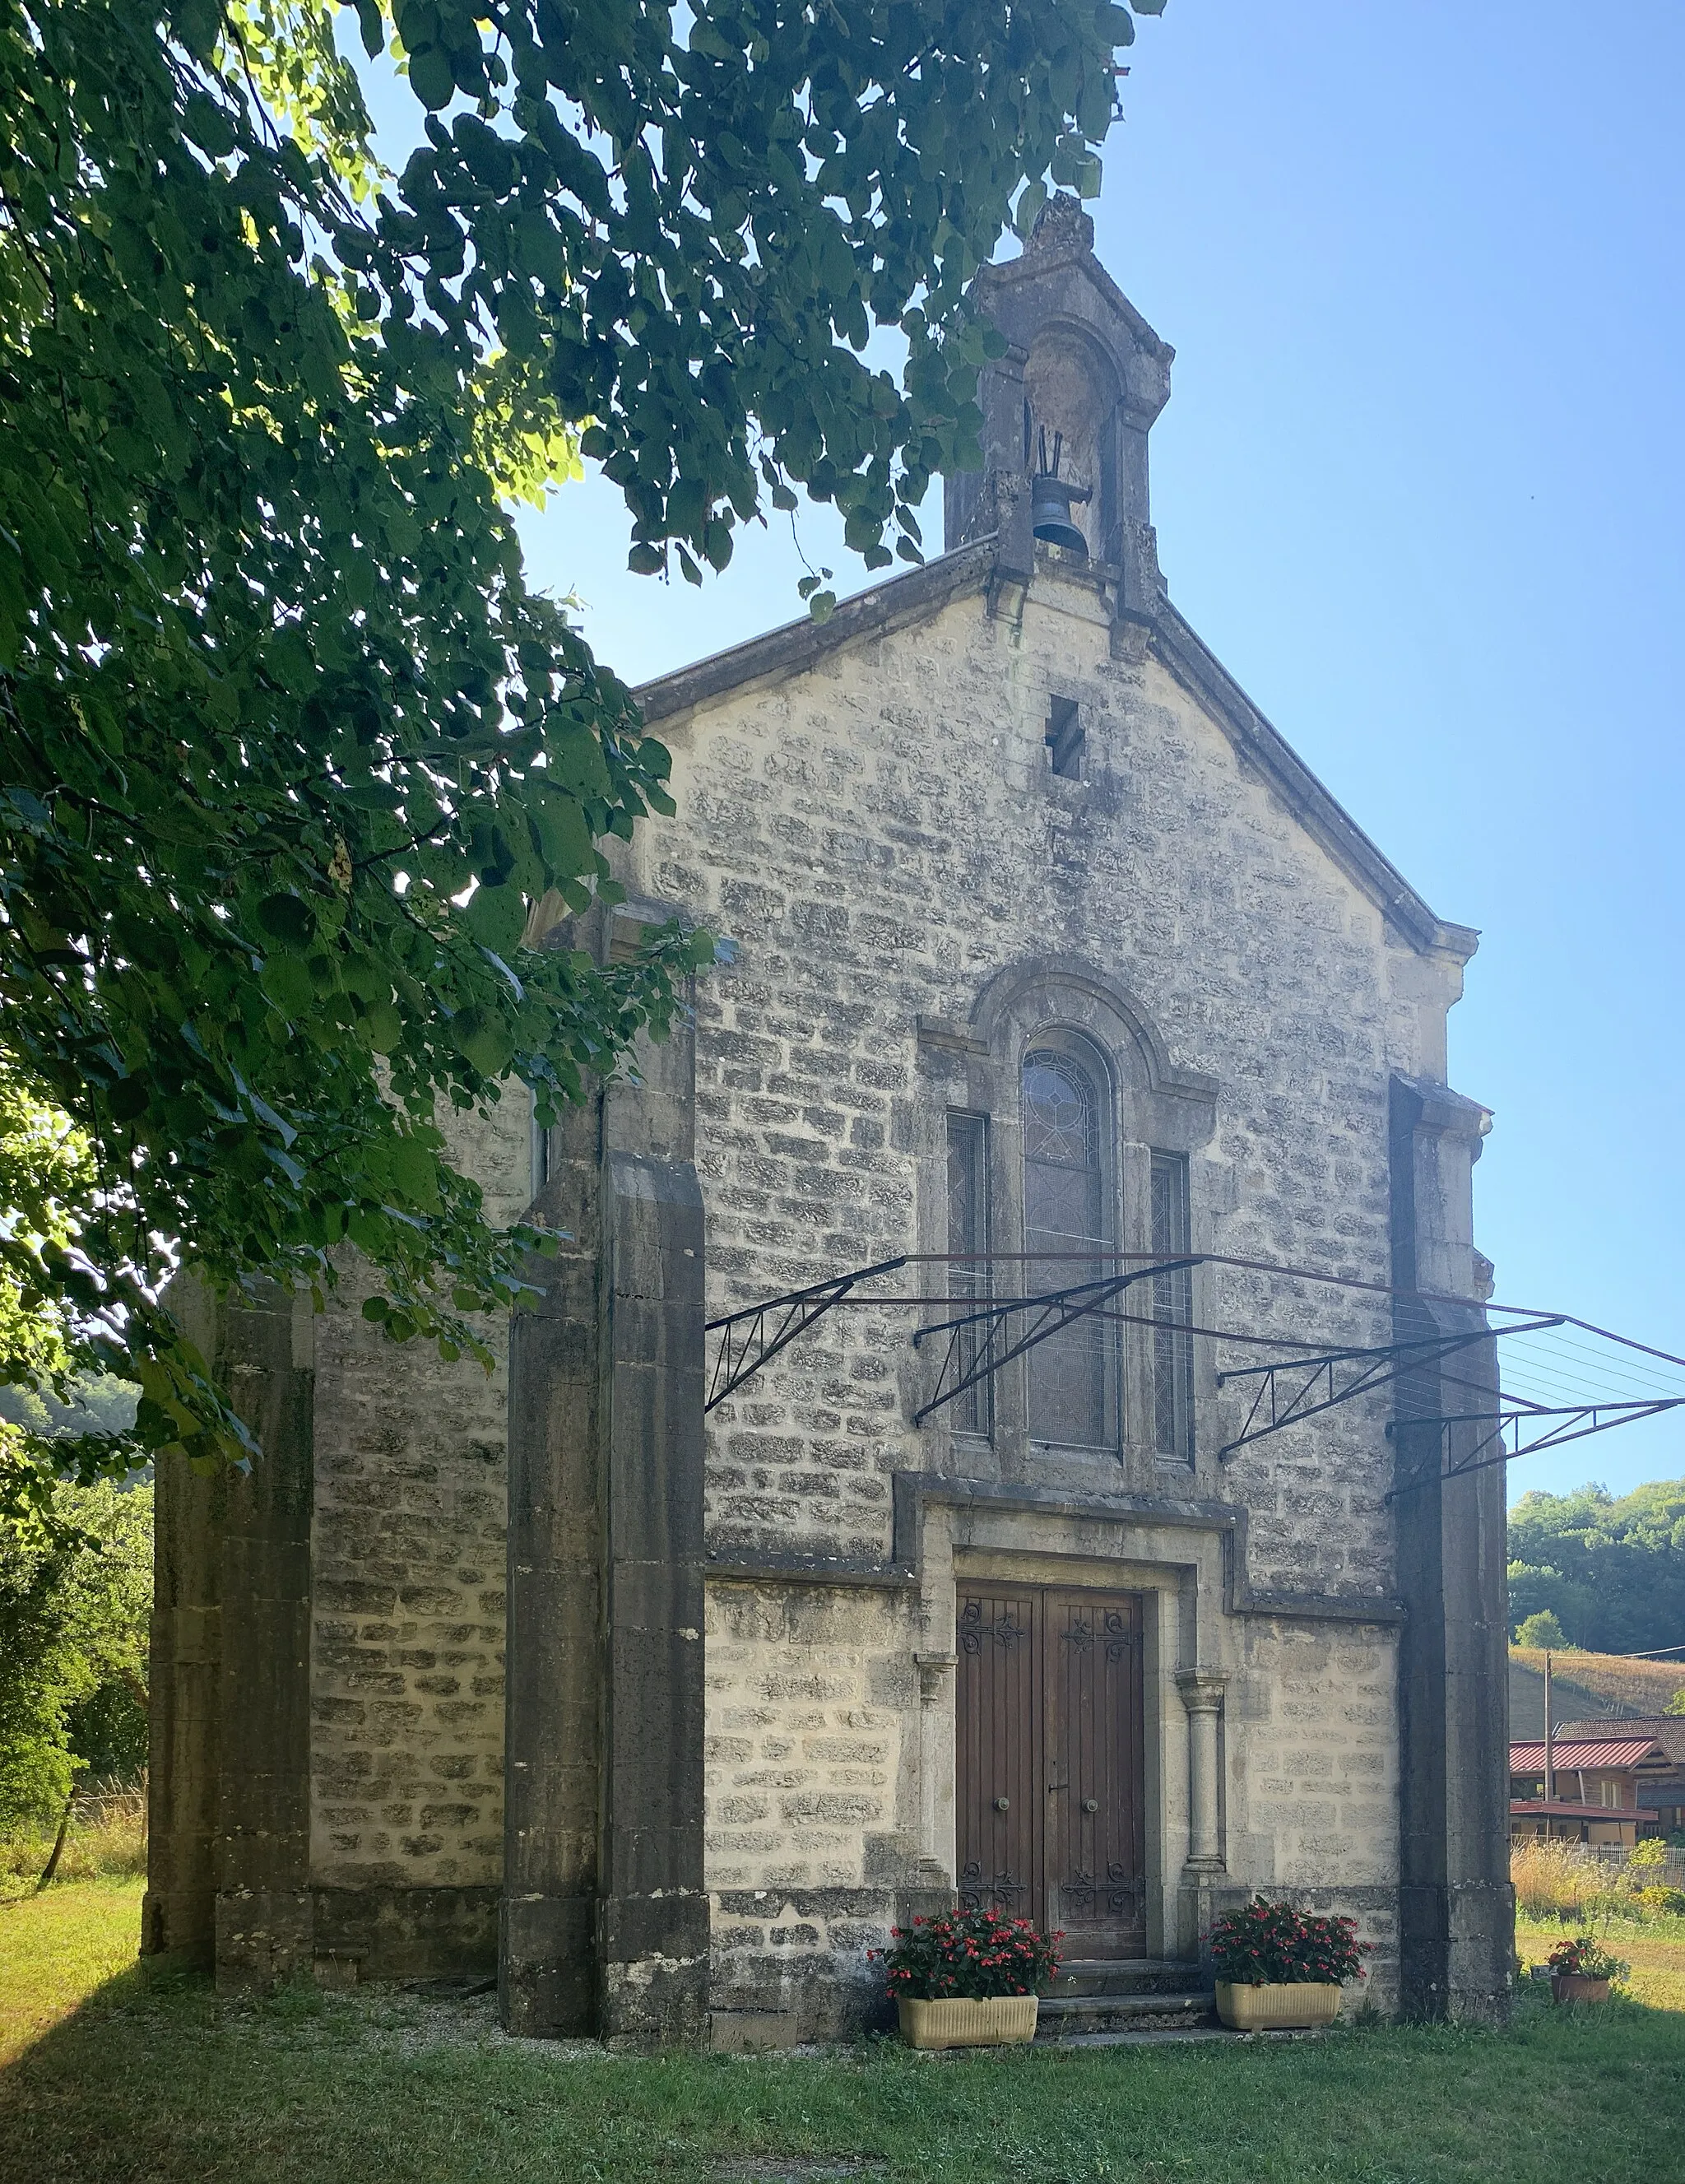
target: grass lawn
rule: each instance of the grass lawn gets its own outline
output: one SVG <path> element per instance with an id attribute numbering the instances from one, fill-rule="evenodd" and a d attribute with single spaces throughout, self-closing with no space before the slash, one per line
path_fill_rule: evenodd
<path id="1" fill-rule="evenodd" d="M 12 2184 L 485 2184 L 844 2177 L 1024 2184 L 1296 2184 L 1610 2183 L 1685 2177 L 1685 1942 L 1652 1944 L 1674 1955 L 1652 2000 L 1571 2012 L 1527 2001 L 1508 2034 L 1445 2029 L 1354 2029 L 1315 2042 L 917 2057 L 886 2042 L 819 2058 L 610 2059 L 589 2048 L 503 2042 L 486 2011 L 473 2037 L 443 2037 L 444 2016 L 401 1996 L 288 1994 L 260 2008 L 219 2007 L 203 1984 L 110 1968 L 132 1950 L 138 1890 L 79 1886 L 0 1912 L 0 2010 L 15 2049 L 0 2077 L 0 2178 Z M 1554 1930 L 1523 1937 L 1523 1953 L 1541 1958 Z M 1638 1959 L 1638 1944 L 1611 1933 L 1617 1953 Z"/>

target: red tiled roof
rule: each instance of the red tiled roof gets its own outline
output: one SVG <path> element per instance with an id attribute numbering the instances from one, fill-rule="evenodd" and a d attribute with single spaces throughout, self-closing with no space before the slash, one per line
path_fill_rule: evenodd
<path id="1" fill-rule="evenodd" d="M 1627 1715 L 1558 1723 L 1555 1732 L 1558 1741 L 1586 1741 L 1603 1742 L 1646 1735 L 1654 1739 L 1662 1754 L 1677 1763 L 1685 1763 L 1685 1716 Z"/>
<path id="2" fill-rule="evenodd" d="M 1554 1740 L 1552 1761 L 1557 1769 L 1618 1769 L 1633 1767 L 1658 1750 L 1654 1739 L 1648 1736 L 1619 1741 Z M 1510 1747 L 1510 1769 L 1512 1773 L 1538 1774 L 1544 1770 L 1546 1754 L 1543 1741 L 1514 1743 Z"/>
<path id="3" fill-rule="evenodd" d="M 1511 1799 L 1509 1808 L 1511 1816 L 1532 1816 L 1618 1822 L 1657 1821 L 1658 1813 L 1646 1808 L 1612 1808 L 1557 1800 Z"/>

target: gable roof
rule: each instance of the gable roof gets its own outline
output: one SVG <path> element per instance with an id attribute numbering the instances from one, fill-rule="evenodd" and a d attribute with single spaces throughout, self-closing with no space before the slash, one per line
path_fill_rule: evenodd
<path id="1" fill-rule="evenodd" d="M 1421 953 L 1443 952 L 1465 962 L 1475 953 L 1479 936 L 1471 928 L 1442 921 L 1298 755 L 1177 611 L 1161 598 L 1148 627 L 1148 648 L 1223 730 L 1243 763 L 1269 782 L 1308 833 L 1376 905 L 1393 930 Z M 991 535 L 845 599 L 822 625 L 804 617 L 647 682 L 635 692 L 648 725 L 671 720 L 762 682 L 798 675 L 859 638 L 880 636 L 933 615 L 957 598 L 987 592 L 995 575 L 997 540 Z"/>

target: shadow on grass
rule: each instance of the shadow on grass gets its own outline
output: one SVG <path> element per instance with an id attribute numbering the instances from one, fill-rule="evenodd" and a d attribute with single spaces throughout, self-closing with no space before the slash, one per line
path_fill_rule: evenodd
<path id="1" fill-rule="evenodd" d="M 1558 2184 L 1566 2165 L 1580 2184 L 1677 2174 L 1678 2119 L 1685 2111 L 1685 2018 L 1627 2000 L 1568 2008 L 1524 1994 L 1513 2028 L 1351 2026 L 1316 2042 L 917 2056 L 887 2040 L 818 2056 L 607 2058 L 597 2051 L 431 2036 L 437 2019 L 395 1995 L 344 1997 L 300 1986 L 254 2005 L 220 2003 L 203 1979 L 157 1963 L 135 1966 L 105 1983 L 0 2076 L 0 2178 L 9 2184 L 726 2184 L 730 2177 L 868 2176 L 943 2184 Z"/>

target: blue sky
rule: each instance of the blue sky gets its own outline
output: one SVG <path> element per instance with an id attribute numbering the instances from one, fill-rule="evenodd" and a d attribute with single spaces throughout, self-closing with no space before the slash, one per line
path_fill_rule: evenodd
<path id="1" fill-rule="evenodd" d="M 1483 931 L 1453 1026 L 1452 1081 L 1497 1112 L 1477 1180 L 1477 1238 L 1499 1267 L 1499 1299 L 1566 1309 L 1685 1355 L 1685 1169 L 1679 1140 L 1682 698 L 1685 687 L 1685 8 L 1665 0 L 1589 13 L 1549 0 L 1419 0 L 1409 9 L 1315 0 L 1269 10 L 1234 0 L 1173 0 L 1161 22 L 1143 21 L 1096 213 L 1101 256 L 1176 354 L 1171 403 L 1153 435 L 1154 511 L 1173 598 L 1243 685 L 1440 914 Z M 787 527 L 746 540 L 732 568 L 701 593 L 625 575 L 626 515 L 613 491 L 588 480 L 526 526 L 535 575 L 581 595 L 598 654 L 635 681 L 794 616 L 800 564 Z M 1665 1419 L 1511 1467 L 1510 1491 L 1685 1474 L 1685 1427 Z M 824 513 L 800 518 L 807 554 L 858 585 Z"/>

